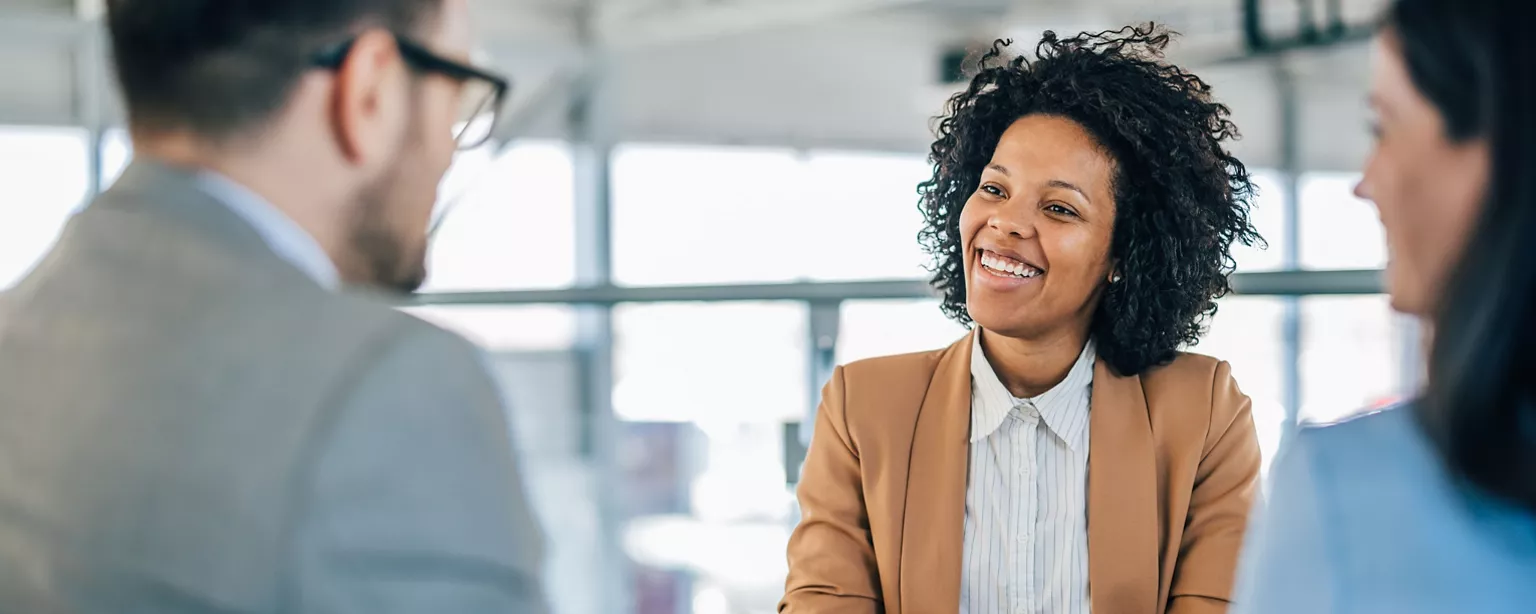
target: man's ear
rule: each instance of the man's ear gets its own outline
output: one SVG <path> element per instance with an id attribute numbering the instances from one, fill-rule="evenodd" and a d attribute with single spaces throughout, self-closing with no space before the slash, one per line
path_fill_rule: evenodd
<path id="1" fill-rule="evenodd" d="M 356 39 L 344 61 L 335 71 L 335 84 L 331 110 L 335 135 L 345 158 L 357 166 L 370 166 L 382 164 L 393 157 L 408 123 L 406 115 L 408 110 L 403 93 L 407 88 L 408 74 L 394 36 L 383 29 L 370 29 Z"/>

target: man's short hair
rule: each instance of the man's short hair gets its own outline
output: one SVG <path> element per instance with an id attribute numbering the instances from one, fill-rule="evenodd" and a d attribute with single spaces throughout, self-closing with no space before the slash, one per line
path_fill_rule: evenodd
<path id="1" fill-rule="evenodd" d="M 211 138 L 224 138 L 260 125 L 285 106 L 301 76 L 313 68 L 312 57 L 327 45 L 345 41 L 350 34 L 370 25 L 403 34 L 420 34 L 434 23 L 443 0 L 108 0 L 108 21 L 117 74 L 132 126 L 156 129 L 186 129 Z"/>

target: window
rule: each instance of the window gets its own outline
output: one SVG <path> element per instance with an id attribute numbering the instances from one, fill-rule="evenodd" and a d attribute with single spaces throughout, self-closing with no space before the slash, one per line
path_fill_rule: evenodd
<path id="1" fill-rule="evenodd" d="M 781 423 L 802 420 L 809 404 L 806 309 L 802 304 L 769 303 L 625 305 L 615 308 L 615 386 L 613 392 L 614 411 L 621 420 L 652 422 L 739 423 Z"/>
<path id="2" fill-rule="evenodd" d="M 429 256 L 429 277 L 424 292 L 479 291 L 566 287 L 575 282 L 573 162 L 567 145 L 544 142 L 519 143 L 498 155 L 486 148 L 461 153 L 442 184 L 440 212 L 443 223 L 433 241 Z"/>
<path id="3" fill-rule="evenodd" d="M 786 484 L 781 456 L 782 432 L 778 425 L 717 423 L 691 431 L 697 473 L 684 480 L 690 506 L 687 514 L 656 514 L 635 516 L 624 529 L 624 546 L 631 559 L 643 567 L 687 571 L 696 586 L 713 586 L 707 593 L 710 604 L 724 612 L 755 612 L 751 605 L 773 604 L 781 596 L 788 565 L 783 555 L 789 539 L 793 496 Z"/>
<path id="4" fill-rule="evenodd" d="M 463 336 L 489 352 L 499 352 L 564 350 L 573 347 L 576 336 L 576 315 L 572 307 L 561 305 L 539 305 L 535 306 L 430 306 L 406 308 L 404 311 Z"/>
<path id="5" fill-rule="evenodd" d="M 122 129 L 109 129 L 102 134 L 101 169 L 100 185 L 104 191 L 116 182 L 133 158 L 133 147 L 126 130 Z"/>
<path id="6" fill-rule="evenodd" d="M 1359 179 L 1359 174 L 1333 173 L 1308 173 L 1301 178 L 1301 237 L 1300 264 L 1305 269 L 1375 269 L 1384 267 L 1387 260 L 1384 232 L 1373 204 L 1353 196 L 1352 192 Z"/>
<path id="7" fill-rule="evenodd" d="M 1406 391 L 1404 374 L 1417 359 L 1406 343 L 1412 340 L 1410 321 L 1393 313 L 1386 296 L 1342 297 L 1318 297 L 1302 299 L 1301 390 L 1300 419 L 1329 422 L 1399 401 Z"/>
<path id="8" fill-rule="evenodd" d="M 793 280 L 804 269 L 803 233 L 809 224 L 799 190 L 803 172 L 802 163 L 792 151 L 695 147 L 626 146 L 616 149 L 612 166 L 614 279 L 621 284 L 640 285 L 776 282 Z"/>
<path id="9" fill-rule="evenodd" d="M 792 150 L 631 145 L 617 149 L 613 163 L 615 280 L 630 285 L 745 283 L 923 277 L 926 258 L 916 242 L 921 223 L 915 186 L 927 177 L 928 169 L 920 156 L 826 153 L 800 155 Z"/>
<path id="10" fill-rule="evenodd" d="M 86 131 L 72 128 L 28 128 L 0 126 L 0 187 L 5 191 L 0 200 L 0 290 L 7 289 L 25 277 L 54 244 L 68 219 L 83 203 L 89 189 L 88 173 L 89 147 Z"/>
<path id="11" fill-rule="evenodd" d="M 938 300 L 918 300 L 914 301 L 847 301 L 842 306 L 837 363 L 843 364 L 869 358 L 945 348 L 965 335 L 967 330 L 944 315 L 940 310 Z"/>
<path id="12" fill-rule="evenodd" d="M 918 207 L 917 185 L 929 178 L 932 169 L 922 157 L 913 155 L 845 154 L 811 154 L 807 159 L 803 200 L 812 207 L 805 213 L 805 241 L 792 244 L 795 248 L 808 250 L 805 277 L 818 280 L 903 279 L 926 278 L 928 257 L 919 246 L 917 236 L 923 225 L 923 217 Z"/>
<path id="13" fill-rule="evenodd" d="M 1273 455 L 1277 452 L 1285 420 L 1284 396 L 1285 386 L 1283 379 L 1286 369 L 1283 330 L 1285 307 L 1281 299 L 1262 297 L 1230 297 L 1220 300 L 1218 314 L 1212 319 L 1207 335 L 1189 351 L 1212 356 L 1230 363 L 1233 375 L 1240 389 L 1252 399 L 1254 420 L 1263 456 L 1263 467 L 1266 472 Z"/>
<path id="14" fill-rule="evenodd" d="M 1283 268 L 1286 256 L 1285 209 L 1287 201 L 1286 186 L 1278 172 L 1264 170 L 1253 170 L 1250 176 L 1257 190 L 1250 212 L 1250 220 L 1268 245 L 1267 250 L 1256 246 L 1233 245 L 1233 255 L 1239 272 L 1275 271 Z"/>

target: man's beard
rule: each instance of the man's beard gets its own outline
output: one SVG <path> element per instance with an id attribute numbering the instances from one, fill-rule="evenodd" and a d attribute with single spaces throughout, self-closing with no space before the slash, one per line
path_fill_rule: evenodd
<path id="1" fill-rule="evenodd" d="M 403 218 L 394 209 L 409 207 L 410 203 L 398 202 L 413 192 L 409 179 L 412 166 L 409 153 L 402 153 L 390 170 L 377 181 L 362 191 L 348 238 L 358 268 L 359 282 L 376 289 L 403 294 L 413 293 L 423 285 L 427 276 L 425 261 L 425 237 L 412 237 L 409 230 L 397 227 Z"/>

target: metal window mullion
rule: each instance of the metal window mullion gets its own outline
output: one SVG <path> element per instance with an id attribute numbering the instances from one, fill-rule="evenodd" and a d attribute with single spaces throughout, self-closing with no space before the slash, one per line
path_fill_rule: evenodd
<path id="1" fill-rule="evenodd" d="M 577 304 L 577 351 L 579 355 L 582 399 L 580 455 L 593 467 L 597 489 L 595 494 L 604 565 L 595 571 L 602 606 L 599 611 L 616 612 L 628 609 L 633 582 L 622 547 L 625 518 L 621 495 L 623 481 L 615 455 L 621 434 L 612 403 L 614 380 L 614 304 Z M 611 163 L 614 144 L 610 97 L 605 92 L 608 63 L 601 48 L 592 50 L 593 64 L 575 90 L 568 118 L 572 146 L 575 204 L 574 208 L 576 283 L 588 286 L 611 287 L 613 279 L 612 204 Z"/>
<path id="2" fill-rule="evenodd" d="M 1281 172 L 1285 184 L 1283 269 L 1299 270 L 1301 261 L 1301 177 L 1302 169 L 1300 99 L 1296 78 L 1284 58 L 1278 57 L 1271 63 L 1279 102 L 1281 142 Z M 1285 413 L 1284 427 L 1287 432 L 1298 421 L 1304 383 L 1302 372 L 1302 351 L 1303 323 L 1300 295 L 1283 297 L 1282 335 L 1282 395 Z"/>

